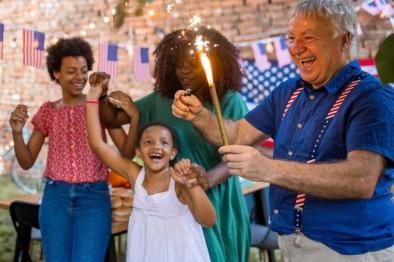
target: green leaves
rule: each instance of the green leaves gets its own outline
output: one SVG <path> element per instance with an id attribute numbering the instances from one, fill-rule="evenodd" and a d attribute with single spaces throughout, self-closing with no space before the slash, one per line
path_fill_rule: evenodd
<path id="1" fill-rule="evenodd" d="M 379 76 L 382 82 L 386 84 L 390 83 L 394 83 L 394 34 L 390 34 L 380 45 L 375 59 L 376 65 Z"/>

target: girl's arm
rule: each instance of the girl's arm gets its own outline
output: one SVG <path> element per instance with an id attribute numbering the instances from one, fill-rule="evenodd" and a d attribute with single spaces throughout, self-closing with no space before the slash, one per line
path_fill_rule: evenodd
<path id="1" fill-rule="evenodd" d="M 178 196 L 183 203 L 187 204 L 196 221 L 200 224 L 205 227 L 211 227 L 215 225 L 216 221 L 216 212 L 212 204 L 206 194 L 203 188 L 199 185 L 194 186 L 189 188 L 181 185 L 180 187 L 182 193 Z"/>
<path id="2" fill-rule="evenodd" d="M 12 135 L 13 137 L 15 154 L 19 164 L 22 168 L 26 170 L 32 167 L 37 158 L 46 137 L 38 130 L 34 129 L 30 138 L 27 145 L 25 144 L 22 131 L 28 117 L 28 109 L 26 105 L 18 105 L 15 109 L 11 114 L 9 121 L 10 125 L 12 129 Z"/>
<path id="3" fill-rule="evenodd" d="M 123 157 L 109 146 L 105 143 L 101 135 L 101 129 L 99 115 L 98 103 L 98 99 L 102 91 L 102 85 L 105 85 L 108 80 L 105 80 L 97 84 L 91 86 L 87 95 L 87 100 L 86 104 L 87 110 L 87 125 L 89 142 L 92 149 L 100 158 L 105 164 L 115 172 L 121 175 L 127 179 L 133 184 L 140 170 L 138 166 L 130 160 Z"/>
<path id="4" fill-rule="evenodd" d="M 206 227 L 211 227 L 215 224 L 216 220 L 216 213 L 214 208 L 207 196 L 203 188 L 199 184 L 197 178 L 200 173 L 200 167 L 197 165 L 192 163 L 187 159 L 183 159 L 175 165 L 175 169 L 171 169 L 171 175 L 177 183 L 177 193 L 179 200 L 183 203 L 187 204 L 197 222 Z"/>

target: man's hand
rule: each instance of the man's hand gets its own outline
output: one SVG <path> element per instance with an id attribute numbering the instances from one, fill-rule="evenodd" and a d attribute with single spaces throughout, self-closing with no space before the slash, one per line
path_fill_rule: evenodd
<path id="1" fill-rule="evenodd" d="M 257 149 L 253 147 L 240 145 L 230 145 L 228 146 L 223 146 L 219 148 L 219 153 L 223 154 L 223 161 L 226 162 L 229 169 L 229 174 L 240 176 L 246 179 L 254 181 L 267 181 L 268 176 L 271 174 L 270 169 L 270 163 L 272 162 Z"/>
<path id="2" fill-rule="evenodd" d="M 186 95 L 186 91 L 184 90 L 178 90 L 175 94 L 172 106 L 172 111 L 174 116 L 190 121 L 194 120 L 198 114 L 202 111 L 203 107 L 202 103 L 199 100 L 196 96 L 192 95 Z"/>

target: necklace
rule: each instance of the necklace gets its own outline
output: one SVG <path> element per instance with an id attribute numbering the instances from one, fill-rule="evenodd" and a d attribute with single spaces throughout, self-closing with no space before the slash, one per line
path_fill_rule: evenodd
<path id="1" fill-rule="evenodd" d="M 148 192 L 148 190 L 146 190 L 150 196 L 151 195 L 157 194 L 161 186 L 163 185 L 164 181 L 167 181 L 168 172 L 165 172 L 164 174 L 165 178 L 161 180 L 154 190 L 153 191 L 149 190 L 151 192 Z"/>

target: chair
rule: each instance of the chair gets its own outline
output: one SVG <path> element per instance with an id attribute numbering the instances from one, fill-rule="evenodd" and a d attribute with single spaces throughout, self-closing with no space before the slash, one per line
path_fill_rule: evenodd
<path id="1" fill-rule="evenodd" d="M 260 252 L 263 254 L 266 259 L 264 261 L 269 260 L 267 261 L 274 262 L 275 258 L 274 250 L 279 248 L 278 243 L 278 234 L 269 228 L 269 210 L 270 208 L 268 198 L 268 188 L 266 188 L 256 192 L 252 195 L 246 196 L 246 200 L 248 207 L 250 216 L 251 228 L 251 246 L 259 248 Z"/>
<path id="2" fill-rule="evenodd" d="M 11 202 L 10 208 L 10 212 L 11 218 L 17 234 L 14 257 L 14 262 L 30 262 L 31 258 L 29 254 L 29 249 L 31 237 L 31 232 L 33 228 L 39 229 L 39 205 L 31 203 L 19 201 Z"/>

